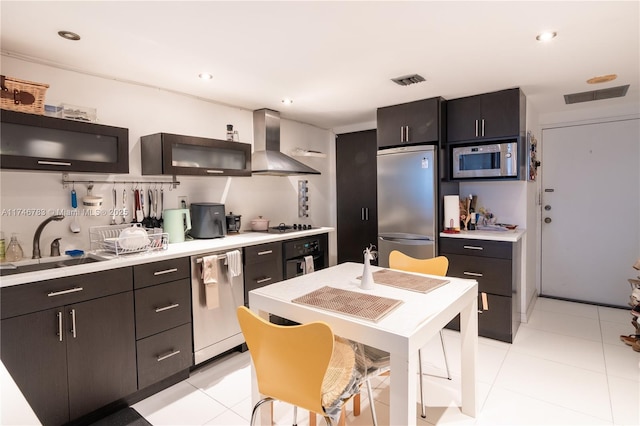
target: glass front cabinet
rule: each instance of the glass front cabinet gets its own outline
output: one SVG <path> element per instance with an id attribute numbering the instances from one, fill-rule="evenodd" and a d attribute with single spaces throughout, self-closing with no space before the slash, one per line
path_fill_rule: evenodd
<path id="1" fill-rule="evenodd" d="M 251 144 L 164 133 L 158 133 L 141 137 L 142 175 L 194 175 L 217 176 L 251 176 Z"/>
<path id="2" fill-rule="evenodd" d="M 0 136 L 0 169 L 11 169 L 38 170 L 73 172 L 121 173 L 129 173 L 129 160 L 128 129 L 92 123 L 0 109 L 2 126 Z"/>

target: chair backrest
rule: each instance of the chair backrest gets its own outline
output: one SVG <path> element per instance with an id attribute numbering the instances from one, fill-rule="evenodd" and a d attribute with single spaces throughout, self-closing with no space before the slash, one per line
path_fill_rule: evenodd
<path id="1" fill-rule="evenodd" d="M 444 256 L 438 256 L 434 258 L 426 259 L 420 259 L 414 258 L 394 249 L 389 256 L 389 266 L 391 269 L 395 269 L 426 274 L 444 276 L 447 274 L 449 263 L 448 259 Z"/>
<path id="2" fill-rule="evenodd" d="M 316 413 L 323 414 L 322 397 L 322 383 L 333 353 L 334 335 L 329 325 L 324 322 L 315 322 L 293 326 L 282 326 L 270 323 L 243 306 L 237 307 L 237 316 L 255 368 L 260 393 Z"/>

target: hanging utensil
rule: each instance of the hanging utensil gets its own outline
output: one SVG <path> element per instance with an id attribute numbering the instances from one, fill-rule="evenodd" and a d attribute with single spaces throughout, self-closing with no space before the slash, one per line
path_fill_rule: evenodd
<path id="1" fill-rule="evenodd" d="M 160 227 L 160 223 L 157 217 L 157 210 L 158 192 L 156 188 L 154 192 L 150 189 L 149 188 L 149 192 L 151 201 L 151 224 L 153 228 L 155 228 Z"/>
<path id="2" fill-rule="evenodd" d="M 122 203 L 122 211 L 121 224 L 123 224 L 126 222 L 127 210 L 127 203 L 126 205 L 127 199 L 127 192 L 126 187 L 124 190 L 123 188 Z"/>
<path id="3" fill-rule="evenodd" d="M 81 229 L 78 220 L 77 199 L 77 195 L 74 187 L 71 192 L 71 205 L 73 209 L 73 219 L 70 225 L 70 228 L 71 232 L 75 233 L 79 233 Z"/>
<path id="4" fill-rule="evenodd" d="M 145 193 L 144 189 L 140 191 L 140 193 L 141 209 L 143 214 L 142 225 L 146 228 L 150 228 L 150 219 L 147 211 L 145 208 L 145 199 L 147 195 Z"/>
<path id="5" fill-rule="evenodd" d="M 160 206 L 159 226 L 162 227 L 163 227 L 163 216 L 162 216 L 164 204 L 164 191 L 162 186 L 161 185 L 160 194 Z"/>
<path id="6" fill-rule="evenodd" d="M 114 187 L 112 191 L 112 213 L 111 218 L 110 225 L 116 225 L 116 219 L 117 199 L 117 191 L 114 184 Z"/>
<path id="7" fill-rule="evenodd" d="M 134 191 L 135 203 L 135 216 L 133 222 L 142 222 L 143 218 L 142 206 L 141 202 L 140 193 L 142 192 L 137 189 Z"/>

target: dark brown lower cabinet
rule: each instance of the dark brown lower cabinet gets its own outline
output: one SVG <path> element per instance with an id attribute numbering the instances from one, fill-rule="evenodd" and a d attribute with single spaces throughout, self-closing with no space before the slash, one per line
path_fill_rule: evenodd
<path id="1" fill-rule="evenodd" d="M 519 264 L 520 242 L 493 241 L 470 239 L 441 237 L 440 242 L 440 254 L 446 256 L 449 260 L 448 276 L 477 280 L 479 288 L 478 305 L 478 334 L 481 336 L 512 343 L 520 323 L 520 269 Z M 452 329 L 459 330 L 459 315 L 446 326 Z"/>
<path id="2" fill-rule="evenodd" d="M 18 305 L 21 311 L 12 312 L 8 309 L 2 311 L 0 358 L 43 425 L 60 425 L 74 420 L 137 391 L 135 332 L 132 274 L 130 268 L 119 269 L 3 288 L 1 294 L 3 306 Z"/>
<path id="3" fill-rule="evenodd" d="M 1 355 L 2 361 L 31 406 L 41 422 L 46 425 L 59 425 L 69 421 L 69 405 L 67 375 L 66 344 L 60 342 L 56 332 L 57 316 L 63 311 L 59 309 L 53 309 L 2 320 L 1 325 Z"/>

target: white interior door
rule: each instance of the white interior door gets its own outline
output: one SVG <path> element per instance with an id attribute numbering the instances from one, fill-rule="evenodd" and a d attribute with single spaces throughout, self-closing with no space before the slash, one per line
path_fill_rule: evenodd
<path id="1" fill-rule="evenodd" d="M 640 120 L 635 119 L 542 130 L 542 180 L 541 293 L 545 295 L 609 305 L 626 306 L 629 299 L 630 289 L 627 279 L 634 276 L 632 266 L 640 254 Z"/>

